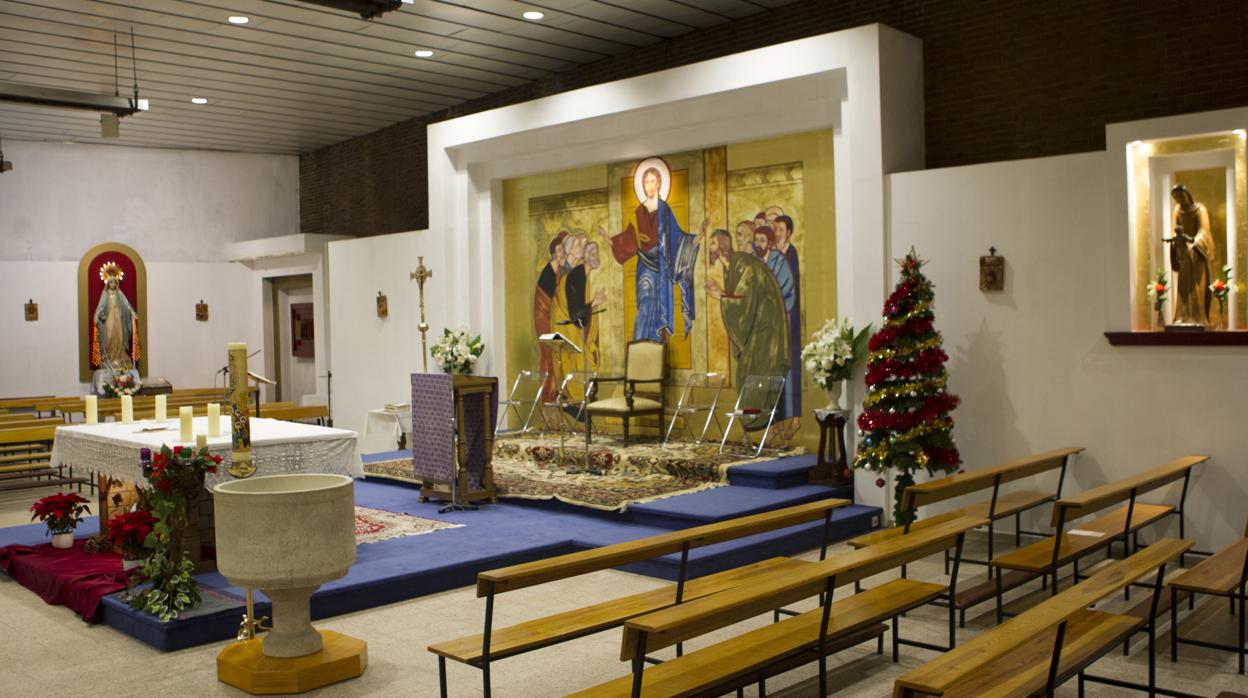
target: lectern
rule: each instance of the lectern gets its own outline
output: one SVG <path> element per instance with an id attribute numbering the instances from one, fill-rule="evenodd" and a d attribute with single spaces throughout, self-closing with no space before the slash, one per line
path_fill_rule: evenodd
<path id="1" fill-rule="evenodd" d="M 413 373 L 412 378 L 412 433 L 413 477 L 422 483 L 420 501 L 439 499 L 450 503 L 447 508 L 464 506 L 474 501 L 487 500 L 493 502 L 497 500 L 492 468 L 494 444 L 494 423 L 498 401 L 497 378 L 490 377 L 424 373 Z"/>

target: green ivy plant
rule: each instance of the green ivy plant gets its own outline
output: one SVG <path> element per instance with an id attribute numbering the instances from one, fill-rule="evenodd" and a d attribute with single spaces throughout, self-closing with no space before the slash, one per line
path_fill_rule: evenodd
<path id="1" fill-rule="evenodd" d="M 197 606 L 202 600 L 194 575 L 194 565 L 185 549 L 186 532 L 190 524 L 190 505 L 203 489 L 205 474 L 215 472 L 221 457 L 210 455 L 206 447 L 197 452 L 190 448 L 162 446 L 145 477 L 150 486 L 141 492 L 141 505 L 159 519 L 143 544 L 152 551 L 135 579 L 146 579 L 142 587 L 132 587 L 127 593 L 126 601 L 132 608 L 157 616 L 164 622 L 172 621 L 181 613 Z"/>

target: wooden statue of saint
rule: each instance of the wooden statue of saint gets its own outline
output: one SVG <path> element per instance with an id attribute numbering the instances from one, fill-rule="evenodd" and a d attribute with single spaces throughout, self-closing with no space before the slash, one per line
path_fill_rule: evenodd
<path id="1" fill-rule="evenodd" d="M 1216 244 L 1211 231 L 1209 214 L 1203 204 L 1196 202 L 1183 184 L 1177 184 L 1171 190 L 1171 196 L 1175 202 L 1172 213 L 1172 226 L 1174 237 L 1162 240 L 1170 245 L 1171 268 L 1178 276 L 1174 298 L 1174 325 L 1208 325 L 1213 296 L 1209 285 L 1213 280 L 1213 258 L 1216 252 Z"/>

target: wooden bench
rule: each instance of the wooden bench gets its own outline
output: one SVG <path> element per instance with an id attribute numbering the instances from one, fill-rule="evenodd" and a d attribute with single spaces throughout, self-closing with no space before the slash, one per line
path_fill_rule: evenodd
<path id="1" fill-rule="evenodd" d="M 1000 573 L 995 578 L 996 611 L 998 624 L 1004 616 L 1003 597 L 1005 592 L 1037 576 L 1052 578 L 1052 595 L 1058 594 L 1058 569 L 1068 564 L 1073 565 L 1073 580 L 1080 579 L 1078 564 L 1082 558 L 1098 550 L 1109 548 L 1115 540 L 1124 543 L 1124 553 L 1129 553 L 1133 546 L 1138 549 L 1138 531 L 1171 515 L 1178 515 L 1180 536 L 1186 531 L 1183 513 L 1192 468 L 1208 460 L 1208 456 L 1185 456 L 1142 473 L 1059 500 L 1054 505 L 1052 515 L 1054 536 L 994 558 L 991 565 L 1024 574 L 1013 576 L 1008 586 Z M 1138 502 L 1137 496 L 1180 480 L 1184 481 L 1178 506 Z M 1076 519 L 1096 513 L 1123 501 L 1126 506 L 1066 530 L 1066 524 Z"/>
<path id="2" fill-rule="evenodd" d="M 1170 581 L 1171 661 L 1177 661 L 1179 643 L 1235 652 L 1238 656 L 1238 673 L 1245 674 L 1245 658 L 1248 653 L 1246 642 L 1246 611 L 1248 583 L 1248 524 L 1244 536 L 1225 548 Z M 1232 613 L 1237 598 L 1239 602 L 1238 647 L 1191 638 L 1180 638 L 1177 614 L 1178 595 L 1185 592 L 1192 595 L 1203 594 L 1229 598 Z"/>
<path id="3" fill-rule="evenodd" d="M 315 419 L 319 425 L 329 416 L 328 409 L 325 405 L 293 406 L 279 407 L 268 405 L 263 405 L 258 416 L 286 421 L 291 421 Z"/>
<path id="4" fill-rule="evenodd" d="M 901 510 L 913 513 L 920 507 L 980 491 L 992 490 L 989 500 L 916 521 L 908 522 L 902 527 L 887 528 L 848 540 L 849 545 L 860 549 L 907 533 L 912 530 L 963 516 L 988 519 L 988 560 L 964 558 L 963 562 L 988 565 L 994 554 L 994 522 L 1011 516 L 1015 516 L 1015 546 L 1021 546 L 1021 516 L 1022 512 L 1057 500 L 1060 496 L 1067 471 L 1075 456 L 1083 451 L 1083 447 L 1067 447 L 990 467 L 962 473 L 910 486 L 903 491 L 900 506 Z M 1002 485 L 1052 470 L 1060 470 L 1056 493 L 1031 490 L 1001 493 Z M 949 571 L 949 562 L 946 558 L 946 575 Z"/>
<path id="5" fill-rule="evenodd" d="M 1083 581 L 935 659 L 902 675 L 894 682 L 894 698 L 914 698 L 921 696 L 1000 698 L 1016 696 L 1053 695 L 1054 688 L 1078 674 L 1081 696 L 1085 680 L 1153 691 L 1156 685 L 1154 653 L 1155 627 L 1150 627 L 1149 679 L 1147 686 L 1087 675 L 1086 668 L 1117 645 L 1124 637 L 1145 622 L 1134 616 L 1087 610 L 1093 605 L 1156 570 L 1154 604 L 1158 601 L 1166 566 L 1191 548 L 1191 541 L 1163 539 L 1122 560 L 1112 562 Z"/>
<path id="6" fill-rule="evenodd" d="M 81 485 L 87 484 L 90 489 L 94 484 L 88 479 L 74 476 L 71 469 L 68 473 L 50 467 L 50 453 L 47 452 L 48 446 L 55 438 L 55 425 L 15 429 L 0 429 L 0 445 L 12 446 L 19 445 L 26 447 L 32 452 L 47 453 L 47 458 L 41 457 L 24 462 L 0 465 L 0 492 L 55 486 L 59 487 L 73 485 L 81 491 Z"/>
<path id="7" fill-rule="evenodd" d="M 814 564 L 800 560 L 777 558 L 687 581 L 688 551 L 700 547 L 819 520 L 824 520 L 822 556 L 826 554 L 833 510 L 850 504 L 846 499 L 826 499 L 783 509 L 761 513 L 479 573 L 476 596 L 485 598 L 484 633 L 430 645 L 427 649 L 438 656 L 440 695 L 447 696 L 446 659 L 481 669 L 485 697 L 490 695 L 490 663 L 618 626 L 629 618 L 751 582 L 757 576 L 773 570 L 791 570 Z M 493 629 L 494 601 L 498 594 L 672 554 L 681 555 L 677 583 L 645 593 L 611 600 L 498 629 Z"/>
<path id="8" fill-rule="evenodd" d="M 898 632 L 898 616 L 950 591 L 956 576 L 946 585 L 901 578 L 834 601 L 835 589 L 954 547 L 960 551 L 966 532 L 987 523 L 983 519 L 964 517 L 920 529 L 906 536 L 827 559 L 799 569 L 768 574 L 753 583 L 631 619 L 625 623 L 620 660 L 632 662 L 632 674 L 571 694 L 575 696 L 678 696 L 715 695 L 758 682 L 762 693 L 767 676 L 818 659 L 821 695 L 827 695 L 826 659 L 830 651 L 844 646 L 844 641 L 885 620 L 892 621 L 893 660 L 898 661 L 900 643 L 944 652 L 956 644 L 954 621 L 951 613 L 949 648 L 900 638 Z M 822 599 L 819 607 L 646 668 L 648 654 L 818 594 Z"/>
<path id="9" fill-rule="evenodd" d="M 18 397 L 0 398 L 0 409 L 11 410 L 19 410 L 34 411 L 34 402 L 48 399 L 54 396 L 30 396 L 26 397 Z"/>

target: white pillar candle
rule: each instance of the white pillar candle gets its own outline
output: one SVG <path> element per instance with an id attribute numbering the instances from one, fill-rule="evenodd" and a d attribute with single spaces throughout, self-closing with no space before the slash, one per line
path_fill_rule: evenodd
<path id="1" fill-rule="evenodd" d="M 196 434 L 196 449 L 198 450 L 206 448 L 208 436 L 202 433 Z"/>
<path id="2" fill-rule="evenodd" d="M 121 398 L 121 421 L 124 423 L 133 423 L 133 398 L 129 395 L 123 395 Z"/>
<path id="3" fill-rule="evenodd" d="M 220 405 L 217 403 L 209 403 L 207 406 L 208 432 L 207 436 L 216 437 L 220 435 Z"/>
<path id="4" fill-rule="evenodd" d="M 155 412 L 154 417 L 156 421 L 163 421 L 167 419 L 167 398 L 165 394 L 155 395 Z"/>
<path id="5" fill-rule="evenodd" d="M 180 442 L 192 442 L 194 438 L 192 421 L 193 415 L 193 408 L 189 406 L 184 406 L 179 409 L 180 421 Z"/>
<path id="6" fill-rule="evenodd" d="M 88 395 L 84 397 L 85 411 L 85 423 L 89 425 L 94 425 L 98 423 L 98 399 L 96 395 Z"/>

